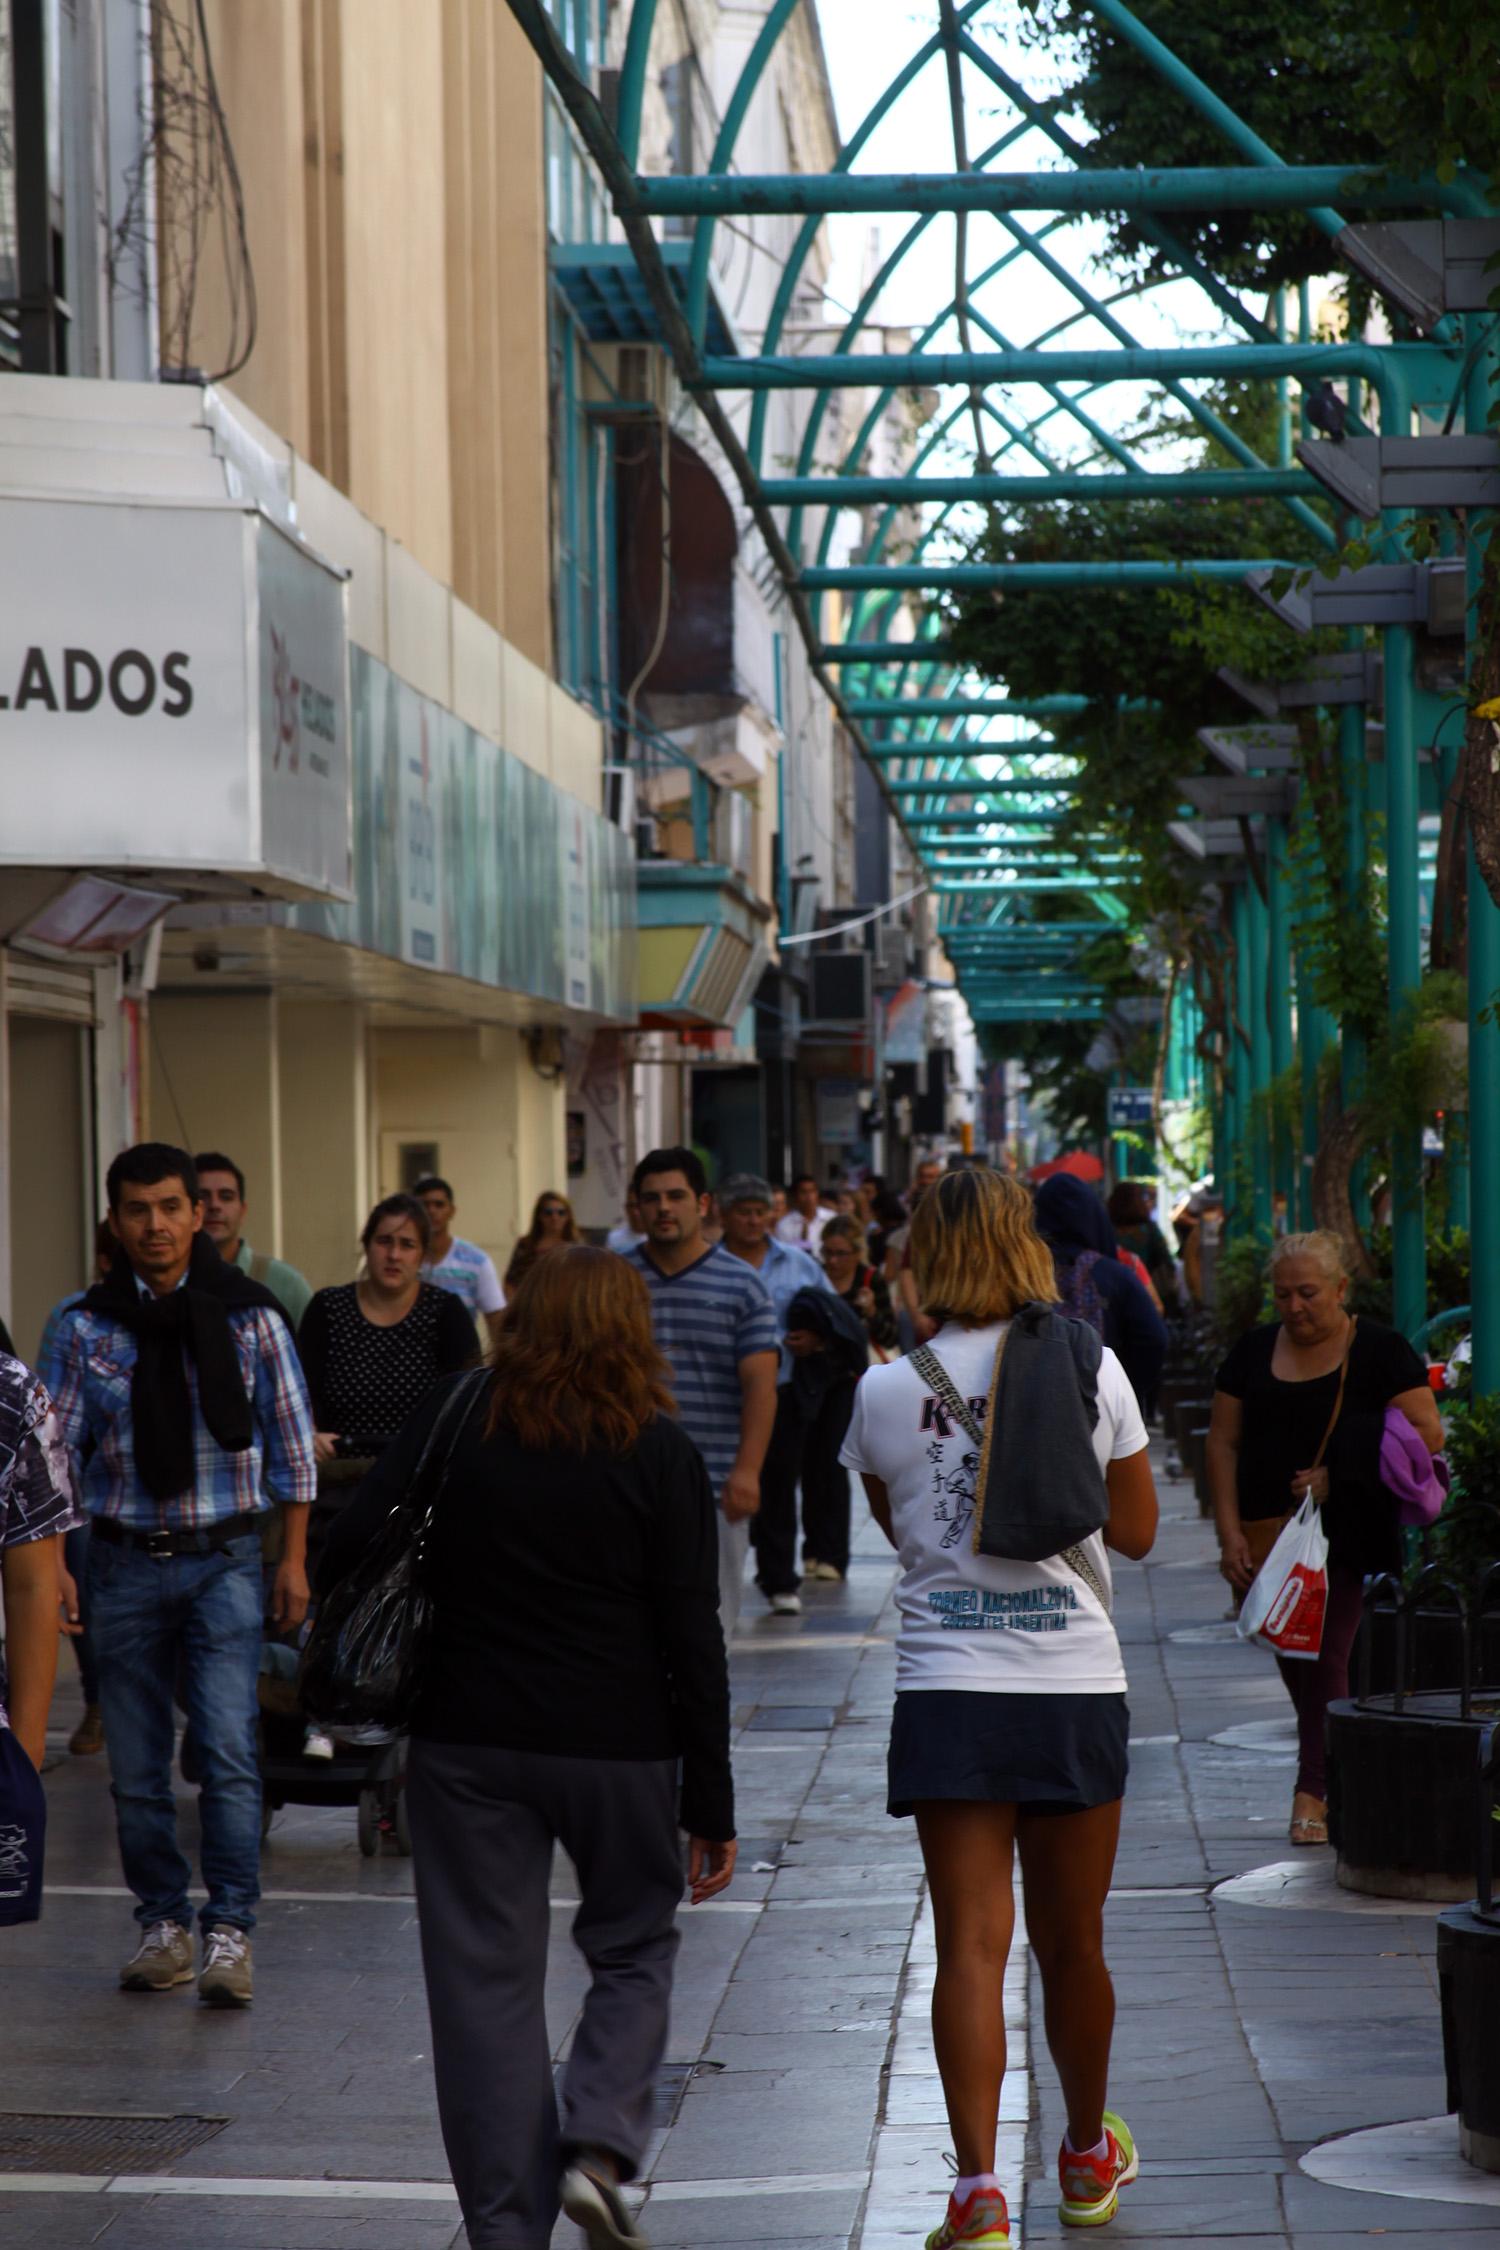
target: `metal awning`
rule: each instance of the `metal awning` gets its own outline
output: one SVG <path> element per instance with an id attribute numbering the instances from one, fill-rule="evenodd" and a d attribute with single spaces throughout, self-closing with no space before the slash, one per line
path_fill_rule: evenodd
<path id="1" fill-rule="evenodd" d="M 597 342 L 666 345 L 661 320 L 642 281 L 633 251 L 624 242 L 552 245 L 549 255 L 551 269 L 590 340 Z M 740 343 L 710 270 L 708 289 L 708 348 L 714 355 L 740 356 Z M 675 292 L 686 308 L 692 244 L 688 239 L 662 241 L 659 252 Z"/>

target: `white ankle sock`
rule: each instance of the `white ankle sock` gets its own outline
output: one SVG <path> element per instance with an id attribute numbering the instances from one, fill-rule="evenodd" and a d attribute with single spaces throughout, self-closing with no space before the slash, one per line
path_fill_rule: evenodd
<path id="1" fill-rule="evenodd" d="M 1086 2150 L 1078 2150 L 1072 2142 L 1070 2135 L 1065 2135 L 1065 2145 L 1069 2153 L 1102 2160 L 1107 2156 L 1109 2144 L 1107 2128 L 1104 2134 L 1096 2145 Z"/>
<path id="2" fill-rule="evenodd" d="M 962 2202 L 980 2188 L 998 2192 L 1001 2184 L 993 2171 L 970 2176 L 960 2176 L 954 2180 L 951 2191 L 955 2201 Z"/>

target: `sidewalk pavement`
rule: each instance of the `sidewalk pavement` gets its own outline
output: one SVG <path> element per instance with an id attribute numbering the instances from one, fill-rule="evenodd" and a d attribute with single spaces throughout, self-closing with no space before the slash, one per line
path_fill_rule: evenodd
<path id="1" fill-rule="evenodd" d="M 1163 1536 L 1146 1566 L 1118 1565 L 1118 1612 L 1131 1680 L 1134 1767 L 1107 1935 L 1119 2002 L 1112 2098 L 1136 2131 L 1144 2165 L 1109 2235 L 1167 2250 L 1223 2239 L 1239 2250 L 1345 2250 L 1387 2231 L 1407 2250 L 1445 2250 L 1500 2223 L 1498 2207 L 1415 2201 L 1324 2185 L 1298 2168 L 1310 2144 L 1365 2126 L 1436 2115 L 1444 2103 L 1432 1909 L 1354 1902 L 1333 1891 L 1325 1853 L 1292 1853 L 1285 1840 L 1293 1770 L 1290 1715 L 1271 1663 L 1232 1639 L 1208 1532 L 1186 1486 L 1163 1485 Z M 409 1862 L 358 1857 L 352 1812 L 286 1809 L 266 1846 L 255 2008 L 241 2015 L 199 2009 L 191 1991 L 129 1997 L 114 1988 L 134 1927 L 117 1867 L 104 1762 L 65 1757 L 78 1699 L 67 1656 L 57 1708 L 47 1911 L 39 1926 L 1 1934 L 0 2164 L 23 2112 L 223 2120 L 183 2154 L 30 2157 L 46 2174 L 0 2171 L 0 2250 L 447 2250 L 461 2238 L 435 2121 Z M 867 1524 L 845 1586 L 808 1588 L 801 1620 L 769 1619 L 751 1588 L 733 1657 L 741 1870 L 726 1898 L 687 1912 L 644 2222 L 653 2242 L 695 2250 L 750 2243 L 788 2250 L 911 2250 L 942 2217 L 947 2133 L 926 2024 L 933 1946 L 912 1825 L 884 1814 L 884 1757 L 893 1680 L 892 1558 Z M 1032 1971 L 1019 1941 L 1006 1993 L 1013 2063 L 1002 2111 L 1002 2152 L 1018 2242 L 1057 2241 L 1053 2160 L 1063 2126 Z M 559 1863 L 548 1992 L 559 2057 L 566 2052 L 585 1980 L 568 1938 L 571 1872 Z M 1275 1875 L 1236 1899 L 1209 1895 L 1220 1881 L 1296 1861 L 1290 1887 Z"/>

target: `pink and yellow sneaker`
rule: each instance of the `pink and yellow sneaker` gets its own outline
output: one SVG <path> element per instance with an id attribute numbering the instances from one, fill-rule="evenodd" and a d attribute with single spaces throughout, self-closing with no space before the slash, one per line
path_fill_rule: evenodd
<path id="1" fill-rule="evenodd" d="M 1118 2189 L 1134 2181 L 1139 2172 L 1139 2156 L 1129 2129 L 1118 2115 L 1104 2112 L 1106 2151 L 1102 2157 L 1074 2154 L 1065 2140 L 1059 2152 L 1058 2162 L 1061 2197 L 1057 2215 L 1064 2226 L 1087 2227 L 1104 2225 L 1115 2217 L 1118 2207 Z"/>
<path id="2" fill-rule="evenodd" d="M 999 2190 L 977 2187 L 961 2202 L 951 2193 L 944 2223 L 927 2237 L 925 2250 L 1009 2250 L 1011 2239 L 1005 2196 Z"/>

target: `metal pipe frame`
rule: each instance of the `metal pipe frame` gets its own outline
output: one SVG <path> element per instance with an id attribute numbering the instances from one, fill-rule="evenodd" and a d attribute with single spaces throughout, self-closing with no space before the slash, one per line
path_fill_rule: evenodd
<path id="1" fill-rule="evenodd" d="M 761 479 L 762 496 L 772 505 L 865 507 L 881 501 L 902 504 L 919 502 L 1032 504 L 1059 499 L 1098 501 L 1153 499 L 1217 501 L 1244 498 L 1322 497 L 1324 488 L 1306 470 L 1267 467 L 1238 470 L 1072 472 L 1059 470 L 1046 475 L 902 476 L 811 475 Z"/>
<path id="2" fill-rule="evenodd" d="M 1191 558 L 1178 562 L 1138 561 L 983 564 L 813 566 L 800 574 L 800 583 L 808 590 L 857 589 L 1006 589 L 1129 585 L 1158 588 L 1197 579 L 1237 581 L 1256 571 L 1299 570 L 1303 565 L 1264 559 Z"/>
<path id="3" fill-rule="evenodd" d="M 637 208 L 651 216 L 853 215 L 905 211 L 916 213 L 1026 211 L 1066 213 L 1311 209 L 1335 199 L 1366 211 L 1408 212 L 1414 207 L 1465 216 L 1472 209 L 1473 187 L 1462 175 L 1447 183 L 1431 175 L 1410 182 L 1365 165 L 1329 165 L 1268 168 L 1245 166 L 901 174 L 675 175 L 638 176 Z"/>

